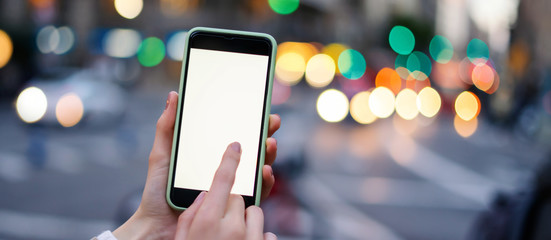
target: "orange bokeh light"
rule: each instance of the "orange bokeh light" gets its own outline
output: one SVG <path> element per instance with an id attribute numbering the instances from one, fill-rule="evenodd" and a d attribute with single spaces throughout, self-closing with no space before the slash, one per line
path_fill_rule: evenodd
<path id="1" fill-rule="evenodd" d="M 472 72 L 472 80 L 475 86 L 479 89 L 483 91 L 485 91 L 489 90 L 492 86 L 494 82 L 494 69 L 486 64 L 481 64 L 476 66 L 475 66 Z"/>
<path id="2" fill-rule="evenodd" d="M 386 87 L 391 90 L 394 94 L 398 94 L 400 92 L 401 88 L 401 80 L 400 76 L 395 70 L 388 68 L 382 68 L 378 73 L 376 77 L 375 82 L 376 87 Z"/>
<path id="3" fill-rule="evenodd" d="M 478 125 L 478 121 L 476 117 L 468 121 L 463 120 L 459 115 L 455 115 L 454 122 L 454 127 L 457 133 L 462 137 L 467 138 L 471 136 L 476 132 Z"/>

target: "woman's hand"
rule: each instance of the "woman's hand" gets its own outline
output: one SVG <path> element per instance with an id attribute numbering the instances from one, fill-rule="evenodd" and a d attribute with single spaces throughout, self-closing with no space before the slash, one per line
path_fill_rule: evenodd
<path id="1" fill-rule="evenodd" d="M 262 210 L 256 206 L 250 206 L 245 211 L 245 203 L 241 195 L 230 194 L 235 178 L 235 174 L 240 160 L 241 152 L 241 147 L 239 143 L 235 142 L 228 146 L 218 169 L 214 177 L 213 182 L 208 193 L 202 192 L 191 206 L 180 215 L 175 239 L 182 240 L 192 240 L 196 239 L 205 240 L 217 240 L 221 239 L 230 240 L 257 240 L 264 239 L 263 227 L 264 221 Z M 267 233 L 267 236 L 273 237 L 273 234 Z"/>
<path id="2" fill-rule="evenodd" d="M 130 219 L 112 233 L 120 240 L 129 239 L 173 239 L 176 231 L 178 217 L 180 213 L 170 208 L 166 201 L 166 187 L 168 176 L 176 112 L 177 108 L 178 96 L 177 92 L 170 92 L 167 100 L 165 109 L 157 123 L 156 135 L 152 150 L 149 159 L 148 173 L 144 190 L 139 208 Z M 263 175 L 262 198 L 265 198 L 269 193 L 275 181 L 271 166 L 276 157 L 277 147 L 276 140 L 270 136 L 279 129 L 281 120 L 279 116 L 275 115 L 270 115 L 268 139 L 266 141 L 266 159 L 262 174 Z"/>

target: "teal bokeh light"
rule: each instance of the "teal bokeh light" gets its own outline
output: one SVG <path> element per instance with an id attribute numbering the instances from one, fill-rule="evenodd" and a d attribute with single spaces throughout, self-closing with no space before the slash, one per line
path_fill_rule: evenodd
<path id="1" fill-rule="evenodd" d="M 389 43 L 392 49 L 397 53 L 402 55 L 406 55 L 410 54 L 413 50 L 415 45 L 415 38 L 411 30 L 406 27 L 402 26 L 394 26 L 390 32 L 389 37 Z"/>
<path id="2" fill-rule="evenodd" d="M 454 50 L 452 45 L 450 41 L 446 38 L 440 35 L 435 35 L 437 36 L 434 36 L 430 43 L 429 50 L 430 54 L 432 57 L 436 62 L 444 64 L 449 62 L 453 56 L 453 52 Z"/>
<path id="3" fill-rule="evenodd" d="M 475 38 L 470 41 L 467 47 L 467 56 L 468 58 L 473 64 L 486 63 L 489 58 L 489 49 L 485 42 L 479 39 Z"/>
<path id="4" fill-rule="evenodd" d="M 363 56 L 358 51 L 351 49 L 347 49 L 340 54 L 338 61 L 338 66 L 339 70 L 344 77 L 354 80 L 362 77 L 366 70 L 366 62 Z"/>
<path id="5" fill-rule="evenodd" d="M 153 37 L 148 37 L 139 45 L 137 57 L 140 64 L 146 67 L 152 67 L 157 65 L 164 59 L 166 50 L 165 51 L 165 46 L 163 42 L 159 38 Z"/>
<path id="6" fill-rule="evenodd" d="M 423 53 L 418 51 L 415 51 L 409 55 L 407 59 L 407 68 L 410 73 L 417 80 L 424 80 L 430 75 L 432 68 L 432 64 L 429 58 L 426 54 Z"/>
<path id="7" fill-rule="evenodd" d="M 407 79 L 408 75 L 409 77 L 409 72 L 407 68 L 407 63 L 408 55 L 397 55 L 395 62 L 395 69 L 396 71 L 402 79 Z"/>
<path id="8" fill-rule="evenodd" d="M 299 0 L 268 0 L 268 2 L 272 10 L 277 13 L 280 14 L 284 15 L 289 14 L 293 12 L 298 8 L 299 4 Z"/>

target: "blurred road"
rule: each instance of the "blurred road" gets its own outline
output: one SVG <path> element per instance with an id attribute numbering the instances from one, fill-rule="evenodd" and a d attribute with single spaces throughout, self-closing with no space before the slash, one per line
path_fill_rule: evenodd
<path id="1" fill-rule="evenodd" d="M 452 117 L 442 114 L 432 121 L 427 119 L 405 121 L 392 117 L 363 127 L 348 119 L 342 124 L 325 123 L 316 115 L 315 102 L 319 91 L 297 86 L 286 104 L 272 107 L 272 112 L 280 114 L 283 120 L 282 128 L 277 134 L 279 152 L 275 168 L 278 183 L 272 197 L 263 204 L 266 217 L 266 230 L 275 232 L 283 239 L 465 239 L 477 214 L 487 208 L 493 194 L 498 190 L 510 191 L 523 186 L 530 177 L 534 168 L 543 157 L 543 148 L 487 123 L 480 117 L 478 131 L 466 140 L 455 133 Z M 88 126 L 85 121 L 73 128 L 69 129 L 25 125 L 19 120 L 10 103 L 0 103 L 0 190 L 0 239 L 87 239 L 107 229 L 114 229 L 128 207 L 120 206 L 130 202 L 139 194 L 145 180 L 148 154 L 152 144 L 156 120 L 163 108 L 168 89 L 136 89 L 129 93 L 127 111 L 121 121 L 108 126 Z"/>

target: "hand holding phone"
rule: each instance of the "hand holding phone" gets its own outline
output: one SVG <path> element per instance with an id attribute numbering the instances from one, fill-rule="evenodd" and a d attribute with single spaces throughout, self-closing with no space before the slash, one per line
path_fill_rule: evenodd
<path id="1" fill-rule="evenodd" d="M 274 39 L 266 34 L 207 28 L 194 28 L 188 33 L 183 61 L 179 103 L 175 126 L 167 193 L 167 201 L 173 208 L 182 210 L 190 206 L 199 193 L 209 189 L 227 144 L 236 141 L 240 142 L 243 150 L 241 161 L 237 169 L 236 178 L 231 192 L 242 196 L 247 206 L 259 204 L 262 185 L 262 170 L 264 163 L 266 140 L 268 133 L 268 126 L 276 44 Z"/>
<path id="2" fill-rule="evenodd" d="M 174 211 L 167 203 L 166 198 L 166 192 L 168 173 L 167 168 L 169 167 L 177 105 L 178 101 L 178 94 L 175 92 L 170 92 L 167 99 L 167 103 L 163 112 L 157 122 L 157 126 L 154 144 L 149 157 L 149 164 L 145 186 L 139 208 L 125 223 L 112 232 L 119 239 L 137 239 L 150 237 L 154 235 L 160 239 L 169 239 L 175 236 L 179 212 Z M 278 115 L 270 115 L 268 131 L 268 138 L 266 142 L 266 159 L 262 174 L 263 178 L 262 187 L 263 197 L 267 196 L 275 180 L 271 172 L 271 164 L 275 161 L 277 150 L 276 140 L 270 137 L 279 129 L 281 121 Z"/>

